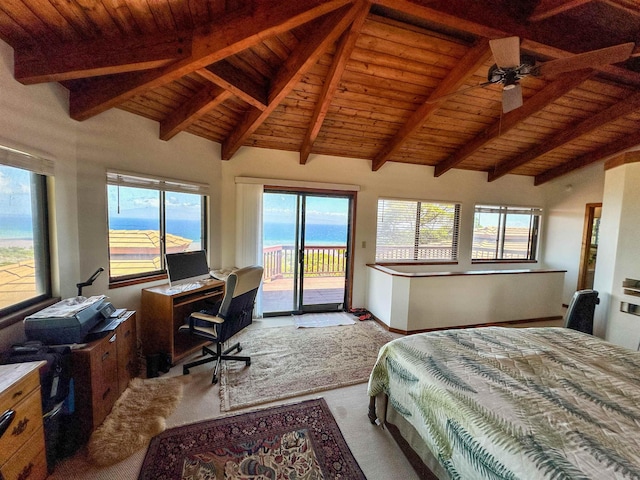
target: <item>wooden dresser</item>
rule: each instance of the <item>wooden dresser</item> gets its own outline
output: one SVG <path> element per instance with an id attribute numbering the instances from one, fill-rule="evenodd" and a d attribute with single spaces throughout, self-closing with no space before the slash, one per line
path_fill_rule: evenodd
<path id="1" fill-rule="evenodd" d="M 115 402 L 127 387 L 130 379 L 136 376 L 138 370 L 137 361 L 137 351 L 136 316 L 134 311 L 128 311 L 122 317 L 122 321 L 118 327 L 106 336 L 90 343 L 84 348 L 72 350 L 72 371 L 75 387 L 75 406 L 78 423 L 80 439 L 82 443 L 86 442 L 93 430 L 99 426 L 110 412 Z"/>
<path id="2" fill-rule="evenodd" d="M 10 411 L 14 412 L 13 418 L 9 426 L 0 438 L 0 477 L 4 480 L 38 480 L 47 478 L 47 465 L 42 413 L 39 367 L 46 362 L 30 362 L 4 365 L 0 365 L 0 415 Z"/>

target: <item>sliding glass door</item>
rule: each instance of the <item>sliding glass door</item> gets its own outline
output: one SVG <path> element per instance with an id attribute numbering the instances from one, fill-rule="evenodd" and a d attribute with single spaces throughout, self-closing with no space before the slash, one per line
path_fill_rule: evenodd
<path id="1" fill-rule="evenodd" d="M 264 255 L 263 311 L 265 316 L 316 311 L 338 311 L 344 308 L 348 291 L 351 212 L 353 200 L 351 195 L 329 193 L 325 194 L 265 189 L 263 200 L 263 241 Z"/>

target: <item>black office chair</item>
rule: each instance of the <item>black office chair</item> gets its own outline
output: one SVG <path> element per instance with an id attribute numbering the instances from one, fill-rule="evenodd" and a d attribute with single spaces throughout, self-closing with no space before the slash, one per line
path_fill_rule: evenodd
<path id="1" fill-rule="evenodd" d="M 222 360 L 244 361 L 248 367 L 252 361 L 249 356 L 229 355 L 234 351 L 240 352 L 242 348 L 238 342 L 223 351 L 223 344 L 234 335 L 252 323 L 252 318 L 256 295 L 262 278 L 263 268 L 259 266 L 252 266 L 239 269 L 229 274 L 225 286 L 225 293 L 223 299 L 208 310 L 192 313 L 186 323 L 179 328 L 180 331 L 208 339 L 216 344 L 216 351 L 206 346 L 203 347 L 203 355 L 209 355 L 208 357 L 183 365 L 183 374 L 188 374 L 190 368 L 207 363 L 216 362 L 212 380 L 213 384 L 217 383 L 220 364 Z"/>
<path id="2" fill-rule="evenodd" d="M 593 335 L 593 326 L 595 306 L 599 303 L 598 292 L 594 290 L 581 290 L 575 292 L 570 303 L 565 318 L 565 327 Z"/>

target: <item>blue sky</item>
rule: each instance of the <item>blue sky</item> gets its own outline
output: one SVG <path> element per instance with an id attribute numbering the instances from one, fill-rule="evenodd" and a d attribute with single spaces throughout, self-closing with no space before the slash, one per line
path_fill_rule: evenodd
<path id="1" fill-rule="evenodd" d="M 120 187 L 108 185 L 108 205 L 110 217 L 118 215 L 127 218 L 157 218 L 159 214 L 159 207 L 160 197 L 158 191 L 138 188 Z M 165 201 L 165 206 L 169 214 L 184 219 L 199 219 L 201 214 L 200 195 L 171 192 L 166 192 Z"/>
<path id="2" fill-rule="evenodd" d="M 31 174 L 27 171 L 5 166 L 0 166 L 0 212 L 4 215 L 31 215 L 30 175 Z"/>
<path id="3" fill-rule="evenodd" d="M 312 224 L 346 224 L 348 219 L 348 199 L 344 198 L 322 197 L 307 197 L 307 223 Z M 263 221 L 266 223 L 293 223 L 295 218 L 296 200 L 296 196 L 292 194 L 269 193 L 264 195 L 263 200 Z"/>

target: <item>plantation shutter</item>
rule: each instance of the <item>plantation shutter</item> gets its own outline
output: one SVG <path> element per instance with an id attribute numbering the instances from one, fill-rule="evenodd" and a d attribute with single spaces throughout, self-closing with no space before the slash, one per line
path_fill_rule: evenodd
<path id="1" fill-rule="evenodd" d="M 440 203 L 408 200 L 378 199 L 376 262 L 401 261 L 455 261 L 457 256 L 460 204 Z"/>

